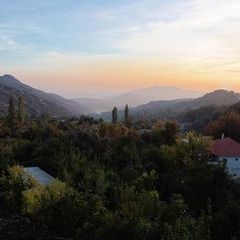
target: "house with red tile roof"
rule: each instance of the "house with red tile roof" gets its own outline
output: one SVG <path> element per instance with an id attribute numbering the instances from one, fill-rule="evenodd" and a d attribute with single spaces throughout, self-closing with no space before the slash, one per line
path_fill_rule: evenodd
<path id="1" fill-rule="evenodd" d="M 218 139 L 214 141 L 212 146 L 211 149 L 212 154 L 217 162 L 226 164 L 225 165 L 228 170 L 229 174 L 235 177 L 240 177 L 240 144 L 232 139 L 228 137 L 226 138 L 223 137 L 222 139 Z"/>

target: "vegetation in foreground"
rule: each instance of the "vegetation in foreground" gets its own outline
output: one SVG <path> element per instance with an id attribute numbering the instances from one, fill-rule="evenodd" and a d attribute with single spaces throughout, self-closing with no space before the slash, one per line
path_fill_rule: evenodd
<path id="1" fill-rule="evenodd" d="M 2 173 L 0 179 L 0 233 L 1 239 L 55 239 L 60 238 L 88 240 L 110 240 L 114 239 L 145 240 L 227 240 L 240 239 L 240 184 L 229 177 L 226 173 L 224 166 L 208 166 L 209 142 L 200 135 L 191 132 L 180 136 L 178 125 L 173 122 L 158 122 L 151 127 L 151 131 L 139 132 L 130 120 L 126 106 L 125 124 L 117 123 L 116 108 L 113 112 L 113 124 L 107 124 L 85 117 L 77 119 L 53 120 L 45 118 L 26 121 L 23 107 L 20 99 L 18 111 L 10 104 L 8 118 L 1 121 L 0 130 L 0 169 Z M 38 166 L 56 178 L 54 182 L 47 186 L 41 186 L 33 179 L 25 174 L 22 166 Z M 205 130 L 217 137 L 229 117 L 224 116 L 208 126 Z M 228 132 L 229 137 L 239 138 L 233 126 Z M 240 116 L 233 115 L 230 117 L 235 119 Z"/>

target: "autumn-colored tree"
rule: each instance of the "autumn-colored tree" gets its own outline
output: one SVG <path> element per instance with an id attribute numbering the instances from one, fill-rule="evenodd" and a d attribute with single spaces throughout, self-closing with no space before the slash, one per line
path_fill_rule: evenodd
<path id="1" fill-rule="evenodd" d="M 164 137 L 165 137 L 166 144 L 169 144 L 170 145 L 175 143 L 175 139 L 177 134 L 179 130 L 179 127 L 177 123 L 175 122 L 166 122 L 165 125 Z"/>
<path id="2" fill-rule="evenodd" d="M 216 120 L 209 123 L 205 130 L 205 134 L 208 135 L 212 136 L 215 138 L 219 138 L 224 134 L 225 137 L 230 137 L 234 139 L 235 140 L 240 142 L 240 115 L 234 112 L 231 112 L 221 116 Z"/>

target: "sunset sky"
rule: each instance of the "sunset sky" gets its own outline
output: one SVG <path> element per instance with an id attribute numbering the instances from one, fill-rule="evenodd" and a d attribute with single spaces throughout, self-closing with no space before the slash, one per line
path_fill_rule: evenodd
<path id="1" fill-rule="evenodd" d="M 7 73 L 13 75 L 24 82 L 38 88 L 63 95 L 67 97 L 86 96 L 97 96 L 157 85 L 166 85 L 205 91 L 222 88 L 240 91 L 240 0 L 92 0 L 18 0 L 10 1 L 0 0 L 0 75 Z"/>

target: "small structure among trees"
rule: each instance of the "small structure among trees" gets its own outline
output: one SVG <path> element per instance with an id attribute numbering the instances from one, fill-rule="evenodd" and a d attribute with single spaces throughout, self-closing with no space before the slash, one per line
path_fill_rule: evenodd
<path id="1" fill-rule="evenodd" d="M 39 184 L 43 185 L 47 185 L 54 181 L 54 178 L 50 175 L 38 167 L 27 167 L 23 169 L 25 170 L 24 171 L 36 180 Z"/>
<path id="2" fill-rule="evenodd" d="M 215 161 L 216 162 L 221 164 L 225 164 L 228 171 L 231 176 L 236 177 L 240 177 L 240 144 L 232 139 L 228 137 L 226 138 L 222 137 L 221 139 L 218 139 L 214 141 L 212 146 L 211 149 L 212 154 Z"/>

